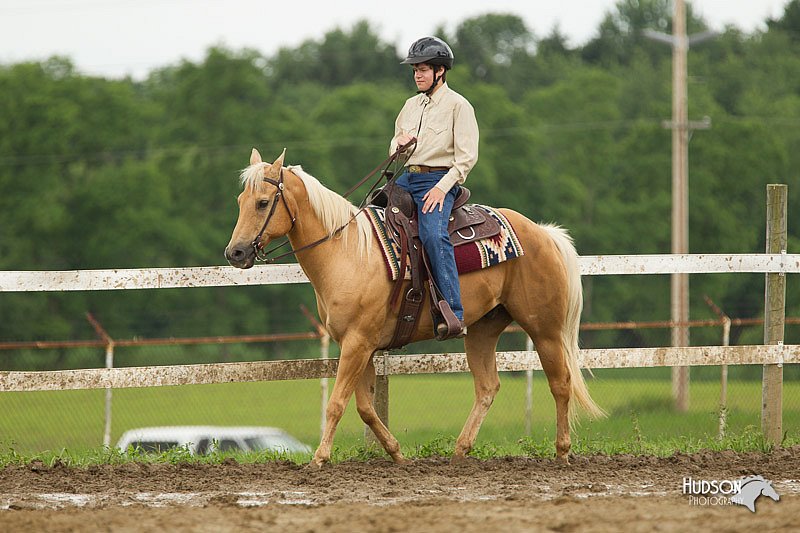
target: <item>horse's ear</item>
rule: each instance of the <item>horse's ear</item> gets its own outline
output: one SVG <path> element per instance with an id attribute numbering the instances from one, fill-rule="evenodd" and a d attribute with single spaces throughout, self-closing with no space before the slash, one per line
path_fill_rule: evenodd
<path id="1" fill-rule="evenodd" d="M 270 167 L 267 171 L 267 176 L 279 176 L 281 168 L 283 165 L 286 149 L 285 147 L 280 155 Z"/>
<path id="2" fill-rule="evenodd" d="M 250 160 L 250 164 L 253 165 L 263 162 L 260 154 L 257 150 L 256 148 L 253 148 L 251 153 Z"/>

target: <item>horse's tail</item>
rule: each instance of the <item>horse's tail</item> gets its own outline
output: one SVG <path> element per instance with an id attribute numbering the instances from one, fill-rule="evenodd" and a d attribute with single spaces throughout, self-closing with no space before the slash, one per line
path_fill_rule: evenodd
<path id="1" fill-rule="evenodd" d="M 569 418 L 571 427 L 576 422 L 578 415 L 577 404 L 594 417 L 604 417 L 608 414 L 594 402 L 590 396 L 578 362 L 579 346 L 579 330 L 581 314 L 583 306 L 583 294 L 577 253 L 572 239 L 565 229 L 551 224 L 547 224 L 542 226 L 556 245 L 562 257 L 567 274 L 568 292 L 568 305 L 565 326 L 562 331 L 562 345 L 570 372 L 572 399 L 569 404 Z"/>

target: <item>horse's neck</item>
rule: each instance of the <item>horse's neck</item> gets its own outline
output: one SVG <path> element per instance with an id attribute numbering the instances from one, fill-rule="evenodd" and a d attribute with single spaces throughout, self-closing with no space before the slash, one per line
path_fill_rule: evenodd
<path id="1" fill-rule="evenodd" d="M 346 237 L 336 235 L 321 243 L 303 250 L 301 248 L 308 246 L 326 237 L 329 233 L 310 205 L 305 187 L 299 177 L 295 179 L 300 183 L 300 188 L 292 193 L 296 201 L 298 211 L 295 215 L 297 219 L 294 227 L 287 236 L 293 249 L 300 250 L 296 255 L 298 261 L 318 294 L 323 294 L 334 287 L 343 277 L 341 268 L 352 269 L 358 259 L 357 242 L 357 231 L 353 221 Z"/>

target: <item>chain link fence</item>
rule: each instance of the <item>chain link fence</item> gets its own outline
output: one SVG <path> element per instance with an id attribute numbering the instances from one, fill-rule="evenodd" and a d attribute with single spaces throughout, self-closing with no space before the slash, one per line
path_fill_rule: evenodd
<path id="1" fill-rule="evenodd" d="M 25 453 L 62 450 L 81 451 L 114 444 L 123 432 L 136 427 L 184 425 L 278 426 L 313 447 L 319 439 L 329 380 L 303 380 L 122 389 L 0 393 L 0 448 Z M 724 433 L 737 435 L 760 428 L 761 390 L 761 365 L 691 367 L 688 412 L 680 412 L 674 407 L 670 368 L 601 369 L 586 377 L 591 395 L 609 414 L 607 419 L 582 421 L 574 438 L 609 443 L 638 439 L 704 439 Z M 113 365 L 117 367 L 312 358 L 339 355 L 333 343 L 328 351 L 318 333 L 309 326 L 310 331 L 281 335 L 182 339 L 113 341 Z M 391 376 L 389 426 L 404 447 L 418 447 L 437 439 L 455 439 L 467 417 L 474 397 L 470 374 Z M 514 449 L 526 438 L 536 442 L 552 441 L 555 435 L 555 407 L 543 373 L 502 372 L 501 389 L 479 435 L 478 444 Z M 0 360 L 3 370 L 51 370 L 69 368 L 101 368 L 108 364 L 108 338 L 96 341 L 0 343 Z M 583 324 L 582 348 L 665 346 L 669 344 L 669 323 Z M 784 365 L 783 426 L 788 435 L 797 437 L 800 419 L 800 370 L 796 365 Z M 365 432 L 352 399 L 337 432 L 336 445 L 341 450 L 363 445 Z M 704 340 L 710 345 L 724 344 L 726 327 L 721 319 L 693 323 L 692 339 Z M 408 353 L 463 353 L 462 341 L 418 343 L 404 349 Z M 761 326 L 756 319 L 730 321 L 737 340 L 757 337 Z M 501 336 L 498 351 L 526 350 L 527 336 L 514 330 Z M 800 343 L 800 320 L 789 318 L 786 327 L 786 344 Z"/>

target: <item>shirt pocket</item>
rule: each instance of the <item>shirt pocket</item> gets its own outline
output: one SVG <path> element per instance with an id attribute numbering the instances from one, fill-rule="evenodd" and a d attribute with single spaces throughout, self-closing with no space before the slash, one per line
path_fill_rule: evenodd
<path id="1" fill-rule="evenodd" d="M 425 123 L 425 128 L 432 134 L 439 135 L 453 128 L 453 116 L 451 110 L 437 110 L 429 115 Z"/>
<path id="2" fill-rule="evenodd" d="M 409 117 L 405 117 L 401 120 L 399 125 L 403 133 L 406 133 L 412 135 L 416 135 L 417 133 L 419 122 L 419 116 L 415 117 Z"/>

